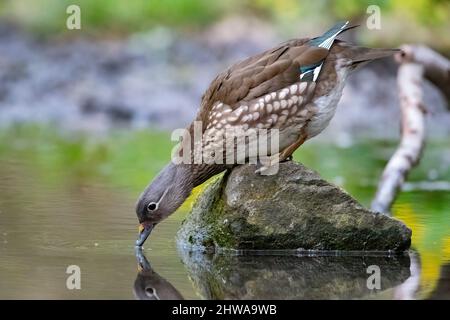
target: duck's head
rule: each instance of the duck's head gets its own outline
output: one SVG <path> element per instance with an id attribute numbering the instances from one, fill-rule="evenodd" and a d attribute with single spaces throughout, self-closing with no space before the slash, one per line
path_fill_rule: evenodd
<path id="1" fill-rule="evenodd" d="M 187 165 L 176 165 L 170 162 L 148 186 L 143 192 L 139 198 L 136 205 L 136 212 L 139 222 L 139 235 L 135 246 L 142 246 L 157 223 L 163 220 L 176 211 L 190 194 L 192 190 L 192 186 L 191 171 Z"/>

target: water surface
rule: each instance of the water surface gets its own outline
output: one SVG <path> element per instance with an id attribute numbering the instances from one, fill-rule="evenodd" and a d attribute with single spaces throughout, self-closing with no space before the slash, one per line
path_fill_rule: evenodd
<path id="1" fill-rule="evenodd" d="M 134 245 L 137 229 L 134 205 L 136 198 L 151 177 L 163 167 L 172 148 L 168 133 L 117 132 L 107 137 L 93 137 L 58 133 L 50 129 L 34 128 L 15 128 L 0 133 L 0 298 L 89 299 L 114 299 L 191 298 L 222 299 L 226 298 L 249 299 L 341 299 L 346 298 L 367 299 L 409 299 L 450 298 L 450 189 L 450 159 L 448 142 L 429 142 L 422 164 L 411 174 L 411 180 L 393 208 L 393 213 L 413 230 L 413 252 L 402 256 L 298 256 L 274 254 L 259 256 L 220 256 L 179 253 L 173 237 L 188 211 L 192 198 L 168 220 L 157 227 L 147 242 L 143 254 L 136 260 Z M 321 143 L 310 143 L 296 153 L 296 159 L 317 170 L 326 178 L 342 186 L 365 205 L 369 204 L 384 163 L 396 144 L 381 142 L 361 142 L 346 149 Z M 81 290 L 68 290 L 66 286 L 66 269 L 71 264 L 81 268 Z M 367 289 L 367 267 L 371 265 L 379 265 L 381 272 L 381 290 Z"/>

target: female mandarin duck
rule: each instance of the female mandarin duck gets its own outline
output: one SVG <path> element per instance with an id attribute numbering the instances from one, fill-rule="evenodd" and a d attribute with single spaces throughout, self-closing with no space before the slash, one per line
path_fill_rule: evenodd
<path id="1" fill-rule="evenodd" d="M 359 66 L 376 59 L 390 56 L 398 50 L 392 49 L 374 49 L 355 46 L 336 39 L 339 34 L 354 27 L 348 27 L 348 21 L 336 25 L 320 37 L 290 40 L 274 48 L 244 60 L 233 65 L 214 79 L 203 96 L 197 117 L 187 130 L 190 134 L 194 133 L 194 122 L 201 122 L 202 144 L 203 152 L 207 152 L 218 142 L 213 139 L 228 129 L 239 129 L 244 133 L 251 129 L 278 130 L 279 143 L 276 161 L 283 161 L 290 157 L 295 150 L 307 140 L 317 135 L 326 128 L 334 114 L 348 74 Z M 231 164 L 207 163 L 199 163 L 192 160 L 191 164 L 170 162 L 141 194 L 136 206 L 136 210 L 140 225 L 140 231 L 136 246 L 142 246 L 155 225 L 170 215 L 185 201 L 194 187 L 201 184 L 213 176 L 229 168 Z M 244 152 L 234 158 L 234 164 L 240 164 L 248 154 Z M 193 153 L 189 152 L 191 159 L 199 151 L 198 144 L 192 143 Z M 272 165 L 268 161 L 259 171 L 266 169 Z M 183 154 L 183 145 L 179 151 Z"/>

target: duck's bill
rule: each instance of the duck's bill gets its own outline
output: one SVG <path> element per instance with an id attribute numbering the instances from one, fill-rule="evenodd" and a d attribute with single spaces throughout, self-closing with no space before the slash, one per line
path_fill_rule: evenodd
<path id="1" fill-rule="evenodd" d="M 147 223 L 144 222 L 139 225 L 139 235 L 137 240 L 136 241 L 136 246 L 141 247 L 144 243 L 150 234 L 154 226 L 153 224 Z"/>
<path id="2" fill-rule="evenodd" d="M 150 264 L 145 255 L 141 246 L 136 246 L 135 249 L 135 253 L 138 265 L 138 270 L 139 272 L 146 271 L 151 271 L 152 269 Z"/>

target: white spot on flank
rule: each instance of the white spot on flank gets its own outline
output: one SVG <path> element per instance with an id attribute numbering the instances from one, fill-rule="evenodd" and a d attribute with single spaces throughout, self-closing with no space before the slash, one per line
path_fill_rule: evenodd
<path id="1" fill-rule="evenodd" d="M 288 105 L 286 100 L 282 100 L 280 102 L 282 110 L 283 109 L 287 107 L 287 105 Z"/>
<path id="2" fill-rule="evenodd" d="M 280 104 L 279 101 L 275 101 L 273 105 L 274 106 L 274 110 L 276 111 L 280 108 Z"/>
<path id="3" fill-rule="evenodd" d="M 239 108 L 233 111 L 233 114 L 237 117 L 238 117 L 242 114 L 243 110 L 240 106 Z"/>
<path id="4" fill-rule="evenodd" d="M 268 103 L 271 99 L 271 97 L 268 93 L 265 97 L 265 102 Z"/>
<path id="5" fill-rule="evenodd" d="M 276 98 L 276 92 L 273 92 L 270 94 L 273 100 L 274 99 Z"/>
<path id="6" fill-rule="evenodd" d="M 305 82 L 301 82 L 299 85 L 299 93 L 302 93 L 305 89 L 307 87 L 307 83 Z"/>
<path id="7" fill-rule="evenodd" d="M 291 114 L 295 114 L 297 111 L 297 107 L 298 106 L 294 105 L 291 110 Z"/>
<path id="8" fill-rule="evenodd" d="M 266 107 L 267 113 L 271 113 L 273 109 L 272 104 L 267 104 Z"/>
<path id="9" fill-rule="evenodd" d="M 296 93 L 297 89 L 298 88 L 296 84 L 292 85 L 291 84 L 290 91 L 291 95 L 294 95 Z"/>
<path id="10" fill-rule="evenodd" d="M 278 119 L 278 123 L 276 124 L 280 125 L 283 125 L 287 118 L 287 116 L 285 115 L 280 116 Z"/>
<path id="11" fill-rule="evenodd" d="M 300 116 L 304 117 L 308 114 L 308 110 L 306 109 L 305 109 L 299 112 L 299 114 Z"/>

